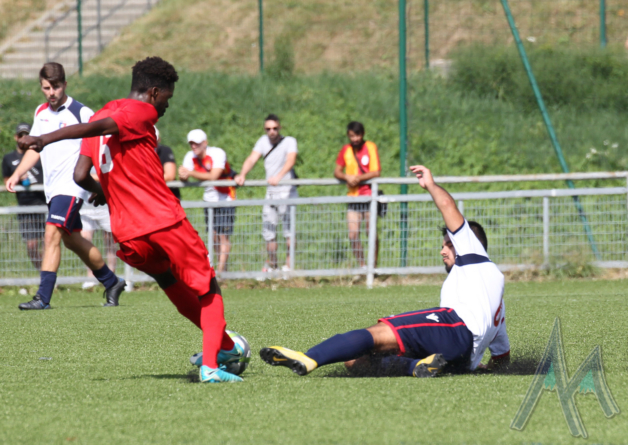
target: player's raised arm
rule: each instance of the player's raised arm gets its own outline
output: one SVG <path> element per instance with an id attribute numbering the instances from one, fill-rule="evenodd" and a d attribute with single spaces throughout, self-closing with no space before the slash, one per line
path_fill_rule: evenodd
<path id="1" fill-rule="evenodd" d="M 47 145 L 61 140 L 72 139 L 77 139 L 115 134 L 119 133 L 118 126 L 112 118 L 108 117 L 103 119 L 87 123 L 68 126 L 47 134 L 38 137 L 30 136 L 25 136 L 19 139 L 18 143 L 20 147 L 25 150 L 30 149 L 40 152 Z"/>
<path id="2" fill-rule="evenodd" d="M 457 230 L 464 224 L 464 218 L 458 209 L 452 196 L 444 189 L 435 183 L 431 172 L 427 167 L 420 165 L 410 166 L 410 170 L 418 177 L 419 185 L 430 193 L 435 204 L 441 213 L 444 219 L 446 227 L 453 233 Z"/>

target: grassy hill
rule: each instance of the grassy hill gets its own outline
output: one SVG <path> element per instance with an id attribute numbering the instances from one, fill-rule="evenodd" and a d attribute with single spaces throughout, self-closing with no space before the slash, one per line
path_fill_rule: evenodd
<path id="1" fill-rule="evenodd" d="M 283 120 L 284 134 L 295 136 L 299 143 L 300 156 L 299 175 L 304 178 L 331 177 L 337 153 L 346 140 L 345 126 L 351 119 L 365 122 L 368 138 L 378 144 L 384 176 L 397 176 L 399 172 L 398 103 L 397 82 L 393 77 L 370 74 L 353 75 L 329 74 L 298 76 L 284 80 L 212 73 L 183 72 L 170 107 L 158 125 L 164 143 L 173 147 L 179 162 L 187 150 L 185 135 L 193 128 L 202 128 L 208 133 L 211 144 L 225 149 L 232 164 L 238 170 L 262 131 L 262 121 L 267 112 L 277 113 Z M 428 164 L 439 175 L 513 174 L 560 171 L 559 167 L 538 112 L 525 110 L 516 103 L 463 91 L 453 83 L 425 74 L 412 76 L 409 101 L 410 125 L 409 161 Z M 553 106 L 551 114 L 568 162 L 573 171 L 626 170 L 628 166 L 625 150 L 628 146 L 627 113 L 613 109 L 566 106 Z M 31 121 L 33 110 L 43 100 L 36 82 L 1 81 L 0 88 L 8 93 L 0 96 L 0 145 L 3 153 L 13 149 L 12 132 L 17 121 Z M 118 77 L 90 76 L 69 79 L 68 93 L 96 110 L 109 100 L 127 96 L 130 80 L 129 75 Z M 331 193 L 329 189 L 302 188 L 301 194 Z M 252 177 L 263 178 L 262 168 L 257 166 Z M 466 185 L 465 190 L 491 187 L 486 185 Z"/>
<path id="2" fill-rule="evenodd" d="M 20 30 L 28 22 L 37 18 L 45 11 L 61 1 L 62 0 L 0 0 L 0 44 L 2 44 L 4 39 L 9 37 Z"/>
<path id="3" fill-rule="evenodd" d="M 148 14 L 129 27 L 95 60 L 88 64 L 87 73 L 124 74 L 133 61 L 149 55 L 159 55 L 173 62 L 178 67 L 193 71 L 217 71 L 252 74 L 258 72 L 258 13 L 256 0 L 163 0 Z M 287 44 L 293 51 L 296 72 L 308 74 L 328 71 L 349 73 L 373 70 L 395 72 L 398 62 L 398 9 L 396 1 L 386 0 L 367 1 L 329 0 L 264 0 L 266 64 L 272 64 L 276 42 Z M 500 2 L 496 0 L 431 0 L 430 5 L 430 49 L 432 59 L 447 57 L 454 48 L 471 43 L 504 44 L 512 41 Z M 599 2 L 588 0 L 513 0 L 511 6 L 523 38 L 532 38 L 537 44 L 586 45 L 599 45 Z M 424 59 L 424 25 L 423 0 L 408 0 L 409 65 L 411 70 L 422 68 Z M 610 46 L 623 44 L 628 23 L 628 4 L 624 1 L 608 2 L 607 22 Z"/>

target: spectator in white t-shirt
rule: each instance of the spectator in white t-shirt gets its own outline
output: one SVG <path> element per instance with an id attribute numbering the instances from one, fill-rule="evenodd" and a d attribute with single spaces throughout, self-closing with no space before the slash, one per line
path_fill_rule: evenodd
<path id="1" fill-rule="evenodd" d="M 227 159 L 225 151 L 221 148 L 208 146 L 206 133 L 198 128 L 188 133 L 187 139 L 191 149 L 185 156 L 182 165 L 179 169 L 179 176 L 182 181 L 187 181 L 191 178 L 201 181 L 213 181 L 223 179 L 231 179 L 232 171 Z M 227 264 L 230 251 L 230 237 L 233 232 L 235 217 L 235 207 L 215 207 L 213 219 L 213 236 L 214 250 L 218 258 L 217 272 L 221 273 L 227 271 Z M 211 186 L 204 189 L 203 201 L 210 202 L 233 201 L 235 197 L 235 186 L 217 187 Z M 205 216 L 206 224 L 209 223 L 208 209 L 205 207 Z"/>
<path id="2" fill-rule="evenodd" d="M 235 178 L 236 183 L 241 186 L 245 183 L 246 176 L 260 158 L 264 158 L 264 165 L 268 184 L 266 196 L 267 200 L 294 198 L 298 197 L 296 187 L 291 185 L 278 185 L 281 180 L 297 178 L 294 169 L 298 152 L 296 139 L 289 136 L 283 137 L 280 132 L 281 128 L 279 117 L 271 113 L 265 118 L 264 125 L 265 135 L 258 139 L 251 153 L 245 161 L 240 172 Z M 281 217 L 284 238 L 286 239 L 286 262 L 281 271 L 290 272 L 290 259 L 289 254 L 291 241 L 290 236 L 290 206 L 282 205 L 264 205 L 262 218 L 263 222 L 262 234 L 267 244 L 268 262 L 262 272 L 272 272 L 278 268 L 276 231 L 279 220 Z"/>

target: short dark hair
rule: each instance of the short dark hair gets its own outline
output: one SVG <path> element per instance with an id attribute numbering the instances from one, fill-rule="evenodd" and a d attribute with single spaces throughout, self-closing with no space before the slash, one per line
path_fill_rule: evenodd
<path id="1" fill-rule="evenodd" d="M 347 125 L 347 131 L 351 131 L 357 135 L 362 135 L 362 137 L 365 133 L 365 129 L 363 124 L 354 120 Z"/>
<path id="2" fill-rule="evenodd" d="M 159 57 L 149 57 L 141 61 L 139 61 L 132 67 L 132 79 L 131 90 L 136 92 L 143 93 L 149 89 L 155 87 L 162 89 L 173 89 L 174 83 L 180 79 L 174 67 L 169 63 Z"/>
<path id="3" fill-rule="evenodd" d="M 48 81 L 53 87 L 57 87 L 61 84 L 65 83 L 66 80 L 64 67 L 60 64 L 55 62 L 49 62 L 44 64 L 39 73 L 40 82 L 44 80 Z"/>
<path id="4" fill-rule="evenodd" d="M 275 114 L 271 113 L 272 114 L 268 114 L 266 118 L 265 117 L 264 122 L 269 121 L 269 120 L 274 121 L 279 123 L 280 121 L 279 117 Z"/>
<path id="5" fill-rule="evenodd" d="M 468 221 L 469 226 L 476 236 L 486 251 L 488 251 L 488 242 L 487 237 L 485 231 L 482 226 L 482 225 L 475 221 Z M 441 230 L 443 237 L 449 233 L 446 227 L 443 227 Z"/>

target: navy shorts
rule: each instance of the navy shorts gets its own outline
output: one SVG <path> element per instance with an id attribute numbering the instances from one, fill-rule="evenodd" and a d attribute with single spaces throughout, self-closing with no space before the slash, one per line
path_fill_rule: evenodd
<path id="1" fill-rule="evenodd" d="M 83 227 L 79 213 L 83 200 L 79 198 L 65 195 L 57 195 L 52 198 L 48 204 L 49 211 L 46 223 L 61 228 L 69 234 L 77 231 L 81 231 Z"/>
<path id="2" fill-rule="evenodd" d="M 469 362 L 473 348 L 473 335 L 453 309 L 438 307 L 419 311 L 405 313 L 379 319 L 379 321 L 384 323 L 391 327 L 396 337 L 402 355 L 417 359 L 421 359 L 440 352 L 449 364 L 465 366 Z"/>
<path id="3" fill-rule="evenodd" d="M 221 208 L 214 208 L 213 223 L 213 227 L 214 231 L 218 234 L 230 235 L 233 233 L 235 218 L 235 207 L 225 207 Z M 207 226 L 209 219 L 209 212 L 207 208 L 205 208 L 205 222 Z"/>

